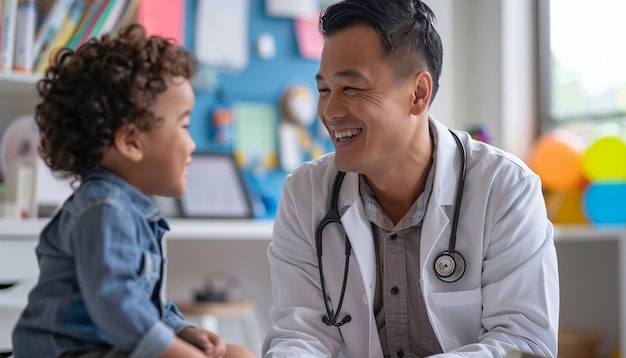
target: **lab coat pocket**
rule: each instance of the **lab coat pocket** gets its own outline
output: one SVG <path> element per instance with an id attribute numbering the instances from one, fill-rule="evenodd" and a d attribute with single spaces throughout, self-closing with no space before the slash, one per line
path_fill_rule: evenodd
<path id="1" fill-rule="evenodd" d="M 446 336 L 456 341 L 455 344 L 459 346 L 465 345 L 477 341 L 481 327 L 482 301 L 482 292 L 480 287 L 475 289 L 466 291 L 446 292 L 433 292 L 431 296 L 432 306 L 441 324 L 447 332 Z"/>
<path id="2" fill-rule="evenodd" d="M 142 259 L 141 268 L 139 274 L 140 279 L 139 279 L 142 291 L 148 298 L 151 297 L 153 291 L 155 287 L 157 282 L 160 278 L 160 271 L 162 259 L 160 255 L 153 253 L 149 251 L 144 251 Z"/>

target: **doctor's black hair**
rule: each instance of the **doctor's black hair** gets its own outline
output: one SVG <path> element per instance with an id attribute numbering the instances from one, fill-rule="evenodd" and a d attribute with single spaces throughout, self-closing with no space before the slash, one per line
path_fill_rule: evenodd
<path id="1" fill-rule="evenodd" d="M 173 40 L 157 36 L 147 36 L 145 29 L 140 24 L 134 24 L 120 30 L 118 36 L 106 34 L 99 38 L 92 38 L 75 51 L 67 47 L 63 48 L 56 53 L 43 78 L 37 82 L 37 90 L 41 98 L 35 109 L 35 118 L 40 134 L 39 152 L 47 165 L 55 172 L 65 177 L 71 177 L 80 181 L 101 162 L 105 149 L 112 145 L 116 130 L 125 125 L 133 125 L 140 131 L 149 131 L 159 124 L 162 119 L 155 116 L 149 108 L 157 101 L 157 95 L 167 90 L 167 76 L 190 79 L 198 70 L 197 60 L 191 52 L 175 44 Z"/>
<path id="2" fill-rule="evenodd" d="M 426 70 L 430 73 L 433 80 L 433 92 L 431 98 L 431 104 L 439 87 L 439 79 L 442 70 L 443 50 L 441 39 L 434 26 L 436 18 L 432 10 L 420 0 L 345 0 L 330 5 L 324 9 L 320 17 L 319 29 L 324 38 L 357 24 L 365 24 L 371 26 L 378 34 L 389 63 L 394 65 L 396 80 L 404 80 L 422 70 Z"/>

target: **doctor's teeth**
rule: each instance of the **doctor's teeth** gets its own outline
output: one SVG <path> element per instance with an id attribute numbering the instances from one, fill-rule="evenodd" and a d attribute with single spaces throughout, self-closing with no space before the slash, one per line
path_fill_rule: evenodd
<path id="1" fill-rule="evenodd" d="M 358 129 L 352 129 L 348 130 L 336 131 L 335 134 L 336 139 L 341 139 L 350 138 L 359 134 L 362 130 Z"/>

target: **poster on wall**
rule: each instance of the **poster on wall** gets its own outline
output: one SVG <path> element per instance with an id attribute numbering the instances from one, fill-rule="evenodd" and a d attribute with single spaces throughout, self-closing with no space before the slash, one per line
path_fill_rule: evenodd
<path id="1" fill-rule="evenodd" d="M 249 57 L 248 48 L 248 22 L 249 0 L 199 0 L 197 4 L 195 41 L 194 48 L 199 62 L 226 71 L 238 71 L 243 69 L 247 66 Z"/>
<path id="2" fill-rule="evenodd" d="M 318 0 L 301 0 L 297 1 L 289 0 L 265 0 L 267 15 L 275 17 L 298 18 L 309 18 L 319 13 L 319 4 Z"/>
<path id="3" fill-rule="evenodd" d="M 148 35 L 158 35 L 174 39 L 179 44 L 184 45 L 184 0 L 160 0 L 159 2 L 153 1 L 141 1 L 138 5 L 138 13 L 137 17 L 139 21 L 146 29 Z"/>
<path id="4" fill-rule="evenodd" d="M 299 53 L 304 59 L 315 60 L 320 60 L 323 46 L 323 39 L 319 31 L 318 24 L 319 26 L 319 11 L 315 16 L 307 18 L 298 18 L 293 20 L 294 24 L 294 29 L 296 36 Z"/>

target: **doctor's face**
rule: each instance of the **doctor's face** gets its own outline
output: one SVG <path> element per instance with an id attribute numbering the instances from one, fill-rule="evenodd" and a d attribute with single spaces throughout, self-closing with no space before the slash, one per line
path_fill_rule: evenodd
<path id="1" fill-rule="evenodd" d="M 414 78 L 400 81 L 395 78 L 393 70 L 384 57 L 384 50 L 374 29 L 365 25 L 357 24 L 325 38 L 319 71 L 316 77 L 319 94 L 318 115 L 328 132 L 335 147 L 335 163 L 338 170 L 356 172 L 369 175 L 382 171 L 406 157 L 417 126 L 417 121 L 411 113 L 412 104 L 414 97 Z"/>

